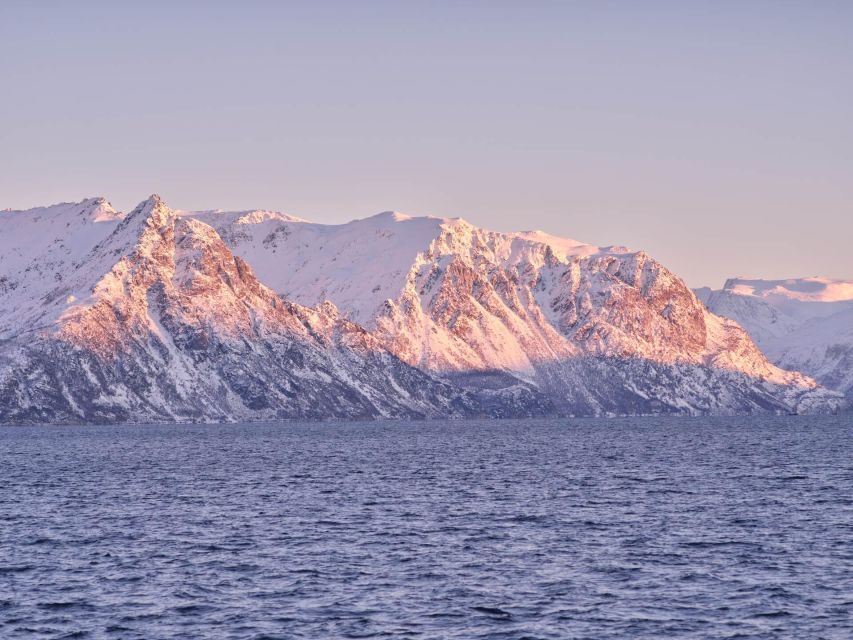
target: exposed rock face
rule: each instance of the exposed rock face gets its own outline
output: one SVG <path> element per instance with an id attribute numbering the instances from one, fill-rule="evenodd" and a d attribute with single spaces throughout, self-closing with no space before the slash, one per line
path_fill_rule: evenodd
<path id="1" fill-rule="evenodd" d="M 342 318 L 331 303 L 312 309 L 284 301 L 257 281 L 249 265 L 229 251 L 214 230 L 199 221 L 179 218 L 154 196 L 122 220 L 65 279 L 69 291 L 85 289 L 88 277 L 90 295 L 59 310 L 49 303 L 42 308 L 41 329 L 21 332 L 3 343 L 0 365 L 0 422 L 140 421 L 451 416 L 477 414 L 481 408 L 471 396 L 398 360 L 364 329 Z M 113 264 L 99 279 L 91 265 Z"/>
<path id="2" fill-rule="evenodd" d="M 710 313 L 679 278 L 645 254 L 618 247 L 599 248 L 537 232 L 502 234 L 476 228 L 464 221 L 385 214 L 343 225 L 316 225 L 272 211 L 177 213 L 154 195 L 125 216 L 100 198 L 0 216 L 0 423 L 55 422 L 201 421 L 405 417 L 529 416 L 575 414 L 683 412 L 833 411 L 841 407 L 840 397 L 817 386 L 812 379 L 771 365 L 737 324 Z"/>
<path id="3" fill-rule="evenodd" d="M 723 289 L 703 292 L 708 309 L 739 322 L 770 359 L 780 367 L 802 371 L 816 378 L 822 385 L 846 394 L 853 401 L 853 282 L 823 278 L 805 278 L 775 281 L 735 278 L 727 281 Z"/>
<path id="4" fill-rule="evenodd" d="M 387 349 L 408 363 L 470 388 L 511 388 L 523 383 L 550 399 L 561 413 L 726 412 L 836 410 L 840 400 L 799 373 L 784 371 L 771 364 L 736 323 L 711 314 L 680 279 L 644 253 L 617 247 L 599 248 L 537 232 L 502 234 L 479 229 L 462 220 L 412 218 L 392 212 L 338 226 L 318 225 L 270 212 L 220 213 L 193 214 L 217 227 L 234 252 L 256 265 L 264 281 L 284 295 L 307 305 L 331 298 L 343 312 L 372 331 Z"/>

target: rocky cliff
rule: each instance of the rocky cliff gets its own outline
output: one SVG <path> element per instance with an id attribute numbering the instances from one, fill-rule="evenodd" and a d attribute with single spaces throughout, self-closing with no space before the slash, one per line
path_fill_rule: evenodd
<path id="1" fill-rule="evenodd" d="M 215 225 L 232 250 L 257 266 L 261 278 L 282 295 L 308 305 L 331 299 L 343 313 L 372 332 L 388 350 L 412 365 L 471 389 L 528 385 L 546 396 L 563 413 L 726 412 L 836 410 L 839 399 L 802 374 L 786 371 L 771 364 L 737 323 L 710 313 L 681 279 L 643 252 L 619 247 L 596 247 L 538 232 L 500 233 L 480 229 L 460 219 L 414 218 L 391 212 L 341 225 L 317 225 L 281 214 L 255 211 L 234 213 L 206 212 L 187 215 Z"/>

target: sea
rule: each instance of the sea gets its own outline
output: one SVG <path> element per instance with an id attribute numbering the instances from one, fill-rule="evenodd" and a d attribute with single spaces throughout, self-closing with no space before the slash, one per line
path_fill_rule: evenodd
<path id="1" fill-rule="evenodd" d="M 782 417 L 646 418 L 128 426 L 45 426 L 0 428 L 0 638 L 242 639 L 411 638 L 567 639 L 720 638 L 853 639 L 853 417 Z"/>

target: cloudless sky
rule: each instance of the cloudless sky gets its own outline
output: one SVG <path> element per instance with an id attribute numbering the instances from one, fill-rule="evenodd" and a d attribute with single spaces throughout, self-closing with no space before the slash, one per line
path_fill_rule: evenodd
<path id="1" fill-rule="evenodd" d="M 727 276 L 853 278 L 853 2 L 462 2 L 19 2 L 0 0 L 0 208 L 22 208 L 101 195 L 125 211 L 155 191 L 175 208 L 278 209 L 319 222 L 341 222 L 393 208 L 414 215 L 461 216 L 478 225 L 499 230 L 539 229 L 597 244 L 622 244 L 647 250 L 693 284 L 719 286 Z"/>

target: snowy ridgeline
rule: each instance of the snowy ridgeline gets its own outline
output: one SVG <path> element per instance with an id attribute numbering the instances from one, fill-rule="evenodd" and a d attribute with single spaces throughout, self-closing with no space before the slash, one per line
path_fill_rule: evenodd
<path id="1" fill-rule="evenodd" d="M 847 407 L 843 397 L 802 374 L 772 365 L 735 321 L 711 313 L 679 278 L 643 252 L 619 247 L 596 247 L 538 232 L 498 233 L 480 229 L 460 219 L 416 218 L 390 212 L 340 225 L 319 225 L 276 212 L 173 211 L 154 195 L 127 214 L 118 213 L 102 198 L 0 215 L 0 422 L 150 421 L 498 416 L 839 411 Z"/>
<path id="2" fill-rule="evenodd" d="M 732 318 L 744 327 L 753 339 L 772 361 L 781 367 L 803 371 L 828 388 L 843 392 L 853 400 L 853 282 L 814 277 L 788 280 L 763 280 L 736 278 L 728 280 L 721 290 L 704 289 L 697 292 L 712 312 Z"/>

